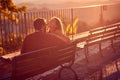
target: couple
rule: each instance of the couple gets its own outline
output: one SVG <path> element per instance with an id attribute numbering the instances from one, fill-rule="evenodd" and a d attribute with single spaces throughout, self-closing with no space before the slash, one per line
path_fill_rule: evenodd
<path id="1" fill-rule="evenodd" d="M 33 24 L 34 24 L 35 32 L 29 35 L 24 39 L 23 44 L 21 51 L 21 54 L 34 51 L 37 50 L 48 47 L 57 46 L 61 46 L 66 44 L 70 44 L 71 43 L 69 39 L 69 37 L 68 39 L 65 35 L 64 37 L 64 32 L 62 23 L 60 19 L 56 17 L 52 18 L 50 22 L 46 25 L 46 23 L 45 19 L 43 19 L 39 18 L 35 20 Z M 46 31 L 46 27 L 47 25 L 50 29 L 47 33 Z"/>

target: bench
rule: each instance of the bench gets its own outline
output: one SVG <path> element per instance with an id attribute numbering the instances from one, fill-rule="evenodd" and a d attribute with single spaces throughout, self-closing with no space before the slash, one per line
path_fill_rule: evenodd
<path id="1" fill-rule="evenodd" d="M 75 58 L 75 54 L 76 46 L 75 44 L 70 44 L 65 46 L 60 47 L 56 48 L 58 47 L 51 47 L 42 49 L 27 53 L 23 54 L 22 54 L 19 56 L 14 57 L 12 60 L 12 75 L 11 80 L 23 80 L 30 77 L 40 74 L 41 74 L 52 69 L 57 67 L 60 66 L 62 67 L 59 72 L 59 78 L 63 77 L 61 75 L 62 70 L 65 68 L 67 68 L 68 70 L 68 68 L 73 72 L 75 76 L 75 80 L 77 80 L 77 76 L 75 72 L 71 67 L 74 62 Z M 64 65 L 66 64 L 64 63 L 70 63 L 68 64 Z"/>
<path id="2" fill-rule="evenodd" d="M 106 26 L 94 29 L 92 29 L 88 32 L 91 34 L 87 36 L 86 41 L 86 45 L 85 50 L 86 48 L 85 52 L 86 50 L 86 57 L 89 56 L 88 52 L 89 54 L 88 46 L 90 46 L 94 44 L 99 44 L 99 52 L 101 56 L 103 56 L 102 52 L 102 48 L 101 43 L 104 41 L 110 40 L 111 41 L 111 45 L 114 51 L 115 54 L 116 52 L 116 51 L 113 44 L 115 43 L 112 41 L 118 37 L 120 37 L 120 24 L 114 24 L 112 25 Z"/>
<path id="3" fill-rule="evenodd" d="M 90 48 L 89 47 L 93 45 L 97 44 L 99 49 L 99 52 L 102 58 L 105 58 L 103 54 L 102 53 L 102 42 L 106 41 L 110 41 L 111 46 L 114 52 L 112 53 L 117 53 L 115 48 L 114 45 L 115 42 L 114 41 L 115 39 L 119 39 L 120 39 L 120 28 L 120 23 L 116 23 L 118 24 L 115 24 L 107 26 L 101 27 L 94 29 L 90 29 L 89 31 L 89 35 L 84 37 L 80 39 L 75 40 L 76 43 L 78 44 L 82 42 L 85 42 L 84 46 L 86 47 L 82 48 L 85 50 L 85 58 L 88 64 L 89 61 L 90 63 L 89 54 L 90 56 L 89 51 L 91 50 L 89 50 Z M 100 75 L 100 76 L 99 80 L 103 80 L 103 73 L 105 73 L 101 70 L 109 63 L 114 62 L 115 64 L 116 69 L 120 75 L 119 67 L 117 66 L 119 65 L 117 61 L 118 58 L 120 58 L 120 55 L 118 55 L 120 53 L 116 54 L 116 56 L 113 57 L 108 60 L 106 58 L 106 63 L 105 61 L 102 65 L 98 65 L 101 67 L 99 68 L 96 66 L 94 66 L 90 69 L 94 71 L 99 71 Z M 119 44 L 120 42 L 120 40 L 119 40 Z M 89 75 L 91 75 L 90 73 Z"/>
<path id="4" fill-rule="evenodd" d="M 102 43 L 104 41 L 110 40 L 111 41 L 111 45 L 115 53 L 116 53 L 116 51 L 113 44 L 114 44 L 114 39 L 117 39 L 117 37 L 120 37 L 120 23 L 115 23 L 117 24 L 107 25 L 109 26 L 99 27 L 94 29 L 90 29 L 89 32 L 88 36 L 82 37 L 84 38 L 76 39 L 74 42 L 78 44 L 82 42 L 86 43 L 84 44 L 85 48 L 84 46 L 85 52 L 85 56 L 88 63 L 89 59 L 88 61 L 89 54 L 89 46 L 91 46 L 95 44 L 98 44 L 99 46 L 99 52 L 102 57 L 103 57 L 102 50 L 101 42 Z"/>

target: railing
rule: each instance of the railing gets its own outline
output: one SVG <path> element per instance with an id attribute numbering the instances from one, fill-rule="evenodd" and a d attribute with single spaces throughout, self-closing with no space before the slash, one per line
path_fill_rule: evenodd
<path id="1" fill-rule="evenodd" d="M 120 21 L 119 16 L 119 4 L 111 4 L 109 5 L 105 5 L 91 6 L 79 8 L 60 9 L 53 10 L 47 9 L 49 10 L 40 10 L 37 12 L 28 12 L 23 14 L 21 13 L 14 15 L 18 18 L 19 22 L 13 22 L 7 19 L 6 18 L 5 16 L 1 14 L 0 19 L 0 47 L 4 49 L 4 53 L 6 53 L 17 50 L 21 49 L 22 42 L 26 35 L 30 34 L 30 33 L 34 32 L 33 25 L 33 20 L 38 17 L 45 18 L 49 23 L 50 18 L 54 16 L 56 16 L 60 18 L 63 22 L 64 26 L 64 29 L 66 33 L 66 35 L 77 34 L 86 31 L 90 30 L 91 28 L 95 28 L 100 26 L 107 25 L 118 22 Z M 68 30 L 68 32 L 66 32 L 68 28 L 72 30 Z M 109 13 L 114 13 L 112 14 L 107 14 Z M 106 7 L 106 9 L 103 8 Z M 102 14 L 101 12 L 102 10 Z M 107 16 L 104 16 L 105 15 Z M 115 18 L 116 17 L 118 18 Z"/>

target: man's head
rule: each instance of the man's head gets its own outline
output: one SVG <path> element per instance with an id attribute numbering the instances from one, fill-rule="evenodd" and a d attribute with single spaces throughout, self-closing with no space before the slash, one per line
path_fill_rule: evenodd
<path id="1" fill-rule="evenodd" d="M 40 30 L 38 31 L 42 30 L 40 31 L 45 31 L 46 27 L 46 23 L 45 19 L 37 18 L 36 20 L 35 18 L 34 25 L 35 30 Z"/>

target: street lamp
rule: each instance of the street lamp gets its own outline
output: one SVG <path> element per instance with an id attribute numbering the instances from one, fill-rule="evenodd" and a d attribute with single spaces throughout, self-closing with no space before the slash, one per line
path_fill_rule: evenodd
<path id="1" fill-rule="evenodd" d="M 101 6 L 100 7 L 100 26 L 104 26 L 104 20 L 103 11 L 107 10 L 107 6 L 103 5 Z"/>

